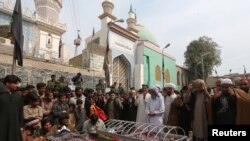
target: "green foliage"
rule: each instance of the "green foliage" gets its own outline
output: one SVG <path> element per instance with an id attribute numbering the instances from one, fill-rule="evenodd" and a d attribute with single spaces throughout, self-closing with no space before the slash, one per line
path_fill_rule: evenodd
<path id="1" fill-rule="evenodd" d="M 202 59 L 203 57 L 204 74 L 205 78 L 211 74 L 214 67 L 214 66 L 218 66 L 221 65 L 220 50 L 218 49 L 219 47 L 216 42 L 213 41 L 212 38 L 211 38 L 204 36 L 202 37 L 201 37 L 197 40 L 192 41 L 187 47 L 187 49 L 184 54 L 185 58 L 185 64 L 189 69 L 191 73 L 193 79 L 202 78 L 203 78 L 202 67 Z"/>

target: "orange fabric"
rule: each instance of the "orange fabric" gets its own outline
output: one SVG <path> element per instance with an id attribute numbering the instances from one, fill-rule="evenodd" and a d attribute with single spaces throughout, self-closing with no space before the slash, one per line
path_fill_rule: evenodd
<path id="1" fill-rule="evenodd" d="M 91 104 L 90 109 L 90 115 L 95 114 L 96 114 L 96 105 L 95 104 Z"/>
<path id="2" fill-rule="evenodd" d="M 234 89 L 236 93 L 237 99 L 237 109 L 236 124 L 246 124 L 250 125 L 250 95 L 247 94 L 243 91 L 239 89 Z"/>
<path id="3" fill-rule="evenodd" d="M 99 107 L 94 104 L 93 103 L 90 107 L 90 114 L 94 114 L 98 115 L 98 116 L 101 120 L 106 121 L 107 119 L 107 117 L 103 110 L 99 108 Z"/>
<path id="4" fill-rule="evenodd" d="M 167 125 L 175 126 L 178 125 L 178 117 L 179 111 L 178 111 L 181 106 L 181 97 L 178 95 L 174 100 L 172 104 L 171 105 L 169 114 L 168 118 Z"/>

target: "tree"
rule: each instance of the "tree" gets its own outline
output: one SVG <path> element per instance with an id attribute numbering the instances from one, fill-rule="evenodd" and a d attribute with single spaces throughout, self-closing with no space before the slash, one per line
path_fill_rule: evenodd
<path id="1" fill-rule="evenodd" d="M 217 48 L 219 47 L 217 43 L 212 40 L 213 39 L 205 36 L 204 36 L 202 37 L 201 37 L 197 40 L 192 41 L 187 47 L 187 49 L 184 54 L 185 58 L 185 64 L 188 68 L 190 70 L 191 76 L 191 77 L 195 79 L 199 78 L 203 79 L 202 64 L 202 57 L 203 59 L 204 74 L 204 78 L 206 78 L 211 74 L 214 67 L 217 66 L 221 65 L 220 50 Z"/>

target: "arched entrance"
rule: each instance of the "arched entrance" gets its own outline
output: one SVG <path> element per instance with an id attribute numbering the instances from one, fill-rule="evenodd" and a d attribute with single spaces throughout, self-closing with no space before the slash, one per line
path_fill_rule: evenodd
<path id="1" fill-rule="evenodd" d="M 122 55 L 115 57 L 113 60 L 113 68 L 112 81 L 113 83 L 116 82 L 119 84 L 120 83 L 122 83 L 122 85 L 127 91 L 130 86 L 131 78 L 130 79 L 131 73 L 131 65 L 127 59 L 124 55 Z"/>

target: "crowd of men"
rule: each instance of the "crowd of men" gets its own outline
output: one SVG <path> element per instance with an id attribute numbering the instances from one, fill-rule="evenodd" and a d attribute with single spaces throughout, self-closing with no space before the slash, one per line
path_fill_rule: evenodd
<path id="1" fill-rule="evenodd" d="M 148 85 L 142 85 L 142 89 L 136 90 L 132 87 L 127 93 L 121 84 L 114 83 L 108 92 L 102 80 L 97 84 L 95 90 L 90 88 L 83 89 L 80 85 L 82 81 L 81 75 L 79 72 L 76 77 L 72 78 L 73 84 L 77 87 L 73 90 L 69 88 L 63 77 L 57 80 L 55 75 L 52 75 L 50 80 L 46 83 L 37 83 L 36 86 L 30 85 L 20 88 L 21 79 L 14 75 L 7 75 L 0 83 L 0 121 L 2 121 L 0 128 L 0 136 L 1 140 L 10 141 L 17 141 L 44 140 L 50 136 L 55 136 L 65 130 L 79 134 L 86 133 L 96 133 L 96 130 L 105 128 L 103 120 L 112 119 L 116 119 L 161 125 L 179 126 L 183 128 L 187 135 L 191 130 L 193 133 L 193 139 L 197 141 L 207 140 L 207 124 L 219 124 L 217 125 L 227 124 L 231 125 L 238 124 L 250 124 L 250 116 L 246 114 L 247 109 L 246 105 L 250 105 L 250 100 L 249 85 L 248 81 L 242 80 L 237 84 L 238 88 L 235 87 L 230 79 L 224 79 L 216 81 L 216 87 L 209 89 L 203 80 L 199 79 L 192 81 L 188 86 L 184 86 L 180 92 L 176 90 L 176 86 L 172 83 L 168 83 L 162 88 L 157 85 L 149 88 Z M 103 111 L 102 115 L 96 112 L 96 107 Z M 243 104 L 239 99 L 244 100 Z M 107 119 L 102 118 L 106 115 Z M 241 110 L 236 110 L 241 107 Z"/>

